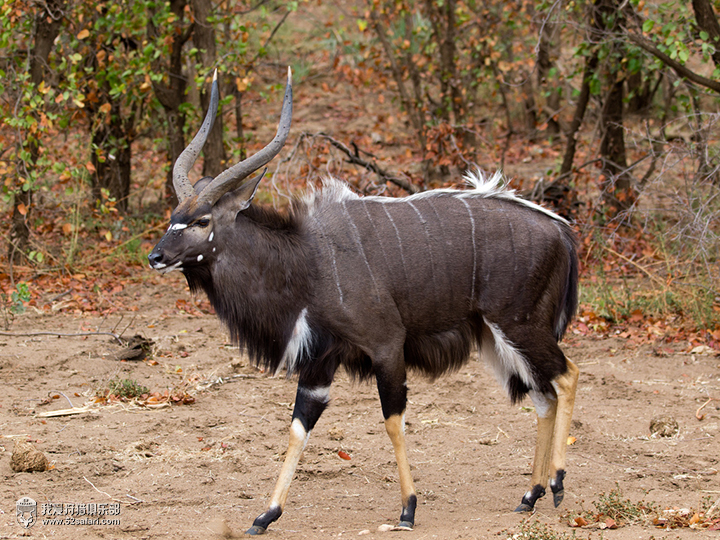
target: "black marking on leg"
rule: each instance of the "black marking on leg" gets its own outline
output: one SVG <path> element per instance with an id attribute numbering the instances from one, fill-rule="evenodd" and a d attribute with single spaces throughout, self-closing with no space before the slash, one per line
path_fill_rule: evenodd
<path id="1" fill-rule="evenodd" d="M 562 503 L 564 496 L 564 490 L 563 481 L 566 474 L 566 470 L 560 469 L 556 473 L 556 478 L 550 480 L 550 485 L 553 495 L 553 501 L 556 508 Z"/>
<path id="2" fill-rule="evenodd" d="M 414 517 L 417 504 L 417 497 L 413 494 L 408 497 L 407 505 L 403 507 L 403 508 L 398 526 L 400 528 L 408 529 L 412 529 L 414 525 Z"/>
<path id="3" fill-rule="evenodd" d="M 265 512 L 259 516 L 253 521 L 253 526 L 245 533 L 249 535 L 259 535 L 265 533 L 269 525 L 280 517 L 282 513 L 282 509 L 278 506 L 272 506 Z"/>
<path id="4" fill-rule="evenodd" d="M 405 375 L 404 371 L 400 374 L 387 375 L 378 371 L 376 375 L 376 380 L 384 419 L 388 419 L 394 415 L 402 415 L 406 409 L 408 389 L 406 383 Z"/>
<path id="5" fill-rule="evenodd" d="M 546 490 L 539 484 L 537 484 L 528 492 L 523 496 L 521 503 L 515 510 L 515 512 L 530 512 L 534 509 L 535 502 L 546 494 Z"/>
<path id="6" fill-rule="evenodd" d="M 295 405 L 293 413 L 293 420 L 298 419 L 300 420 L 306 432 L 309 433 L 313 428 L 328 404 L 327 397 L 320 399 L 316 398 L 313 394 L 313 389 L 308 389 L 299 385 L 297 391 Z"/>

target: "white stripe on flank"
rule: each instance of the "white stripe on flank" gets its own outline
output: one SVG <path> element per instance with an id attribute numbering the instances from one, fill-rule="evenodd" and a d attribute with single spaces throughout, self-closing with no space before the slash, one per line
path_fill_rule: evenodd
<path id="1" fill-rule="evenodd" d="M 369 222 L 372 228 L 378 244 L 381 250 L 386 269 L 390 270 L 389 269 L 389 265 L 386 252 L 385 252 L 382 241 L 373 221 L 372 217 L 370 213 L 367 208 L 367 205 L 364 200 L 362 200 L 364 209 L 367 216 Z"/>
<path id="2" fill-rule="evenodd" d="M 407 268 L 405 262 L 400 235 L 397 227 L 392 217 L 388 211 L 387 207 L 383 205 L 383 209 L 386 215 L 394 228 L 399 249 L 401 259 L 401 263 L 403 268 L 403 272 L 405 279 L 405 283 L 409 283 L 408 278 Z"/>
<path id="3" fill-rule="evenodd" d="M 332 242 L 328 238 L 324 231 L 324 227 L 321 220 L 314 220 L 319 232 L 321 242 L 330 250 L 330 252 L 333 274 L 338 292 L 340 303 L 342 306 L 343 302 L 343 294 L 340 282 L 339 277 L 335 255 L 335 249 Z"/>
<path id="4" fill-rule="evenodd" d="M 475 227 L 475 221 L 469 204 L 465 200 L 461 198 L 461 202 L 466 206 L 471 223 L 471 232 L 473 243 L 473 271 L 472 276 L 471 299 L 471 304 L 474 308 L 476 278 L 477 262 L 476 232 Z"/>
<path id="5" fill-rule="evenodd" d="M 436 303 L 437 305 L 439 302 L 439 293 L 437 284 L 435 263 L 433 255 L 432 241 L 427 221 L 423 216 L 418 208 L 410 201 L 407 202 L 415 212 L 419 218 L 421 223 L 423 226 L 426 238 L 426 243 L 428 250 L 429 259 L 431 267 L 433 283 L 433 290 Z"/>
<path id="6" fill-rule="evenodd" d="M 364 262 L 374 286 L 375 290 L 375 295 L 378 302 L 380 302 L 380 293 L 378 285 L 371 267 L 364 250 L 359 231 L 355 223 L 347 209 L 345 201 L 344 200 L 341 204 L 343 211 L 347 218 L 353 230 L 355 241 L 359 249 L 359 252 Z"/>

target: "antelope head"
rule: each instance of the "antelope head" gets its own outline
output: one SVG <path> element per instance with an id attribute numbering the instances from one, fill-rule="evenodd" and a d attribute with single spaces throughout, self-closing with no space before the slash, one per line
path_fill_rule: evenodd
<path id="1" fill-rule="evenodd" d="M 178 158 L 173 168 L 173 185 L 179 201 L 171 216 L 170 226 L 148 257 L 151 267 L 164 273 L 177 269 L 181 270 L 207 264 L 217 256 L 217 248 L 214 243 L 217 230 L 224 225 L 233 223 L 238 213 L 250 205 L 264 172 L 243 183 L 246 178 L 272 160 L 282 148 L 289 133 L 292 113 L 292 91 L 291 72 L 288 67 L 288 77 L 278 130 L 272 141 L 259 152 L 224 171 L 215 178 L 204 177 L 193 185 L 188 178 L 188 172 L 196 160 L 213 126 L 219 102 L 219 92 L 216 71 L 212 84 L 210 105 L 203 123 L 195 137 Z"/>

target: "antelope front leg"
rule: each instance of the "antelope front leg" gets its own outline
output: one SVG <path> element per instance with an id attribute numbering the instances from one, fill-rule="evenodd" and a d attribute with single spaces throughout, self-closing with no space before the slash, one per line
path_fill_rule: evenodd
<path id="1" fill-rule="evenodd" d="M 308 387 L 301 384 L 298 387 L 290 432 L 289 445 L 284 462 L 267 510 L 255 519 L 253 525 L 245 534 L 252 535 L 264 534 L 270 524 L 278 519 L 281 515 L 287 499 L 290 485 L 300 458 L 309 438 L 310 433 L 319 418 L 326 407 L 329 400 L 329 385 L 324 387 Z"/>
<path id="2" fill-rule="evenodd" d="M 392 442 L 398 468 L 401 491 L 402 511 L 398 528 L 412 530 L 414 523 L 417 499 L 407 456 L 404 434 L 404 419 L 407 390 L 404 366 L 393 370 L 376 370 L 377 384 L 387 433 Z"/>

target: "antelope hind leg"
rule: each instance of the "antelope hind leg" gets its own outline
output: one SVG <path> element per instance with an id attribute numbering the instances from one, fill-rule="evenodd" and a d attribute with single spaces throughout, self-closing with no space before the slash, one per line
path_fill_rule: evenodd
<path id="1" fill-rule="evenodd" d="M 531 482 L 531 488 L 523 497 L 520 505 L 516 508 L 514 512 L 527 512 L 532 511 L 537 500 L 545 495 L 551 458 L 551 454 L 556 417 L 557 405 L 556 396 L 531 391 L 530 395 L 535 407 L 537 415 L 537 437 Z"/>
<path id="2" fill-rule="evenodd" d="M 392 442 L 398 467 L 400 484 L 401 488 L 402 511 L 398 528 L 403 529 L 412 530 L 414 523 L 414 516 L 417 503 L 417 499 L 408 461 L 404 436 L 404 410 L 402 414 L 396 414 L 391 416 L 385 420 L 385 424 L 386 430 Z"/>
<path id="3" fill-rule="evenodd" d="M 532 511 L 537 500 L 545 495 L 548 478 L 553 496 L 554 507 L 558 507 L 564 498 L 564 484 L 567 443 L 572 418 L 579 371 L 576 365 L 567 358 L 567 372 L 555 379 L 552 384 L 556 395 L 545 395 L 534 392 L 529 393 L 538 413 L 538 434 L 530 489 L 523 497 L 521 504 L 516 508 L 516 512 Z"/>
<path id="4" fill-rule="evenodd" d="M 568 370 L 565 374 L 557 378 L 553 385 L 558 396 L 557 405 L 557 410 L 550 468 L 550 486 L 553 493 L 554 506 L 558 508 L 564 497 L 564 490 L 563 481 L 565 474 L 567 439 L 569 435 L 579 374 L 579 370 L 573 362 L 567 359 Z"/>
<path id="5" fill-rule="evenodd" d="M 404 363 L 400 362 L 395 365 L 393 369 L 383 369 L 383 366 L 376 367 L 376 379 L 387 433 L 392 443 L 398 468 L 401 491 L 402 512 L 397 529 L 412 530 L 414 524 L 417 499 L 407 456 L 404 433 L 404 419 L 407 390 Z"/>

